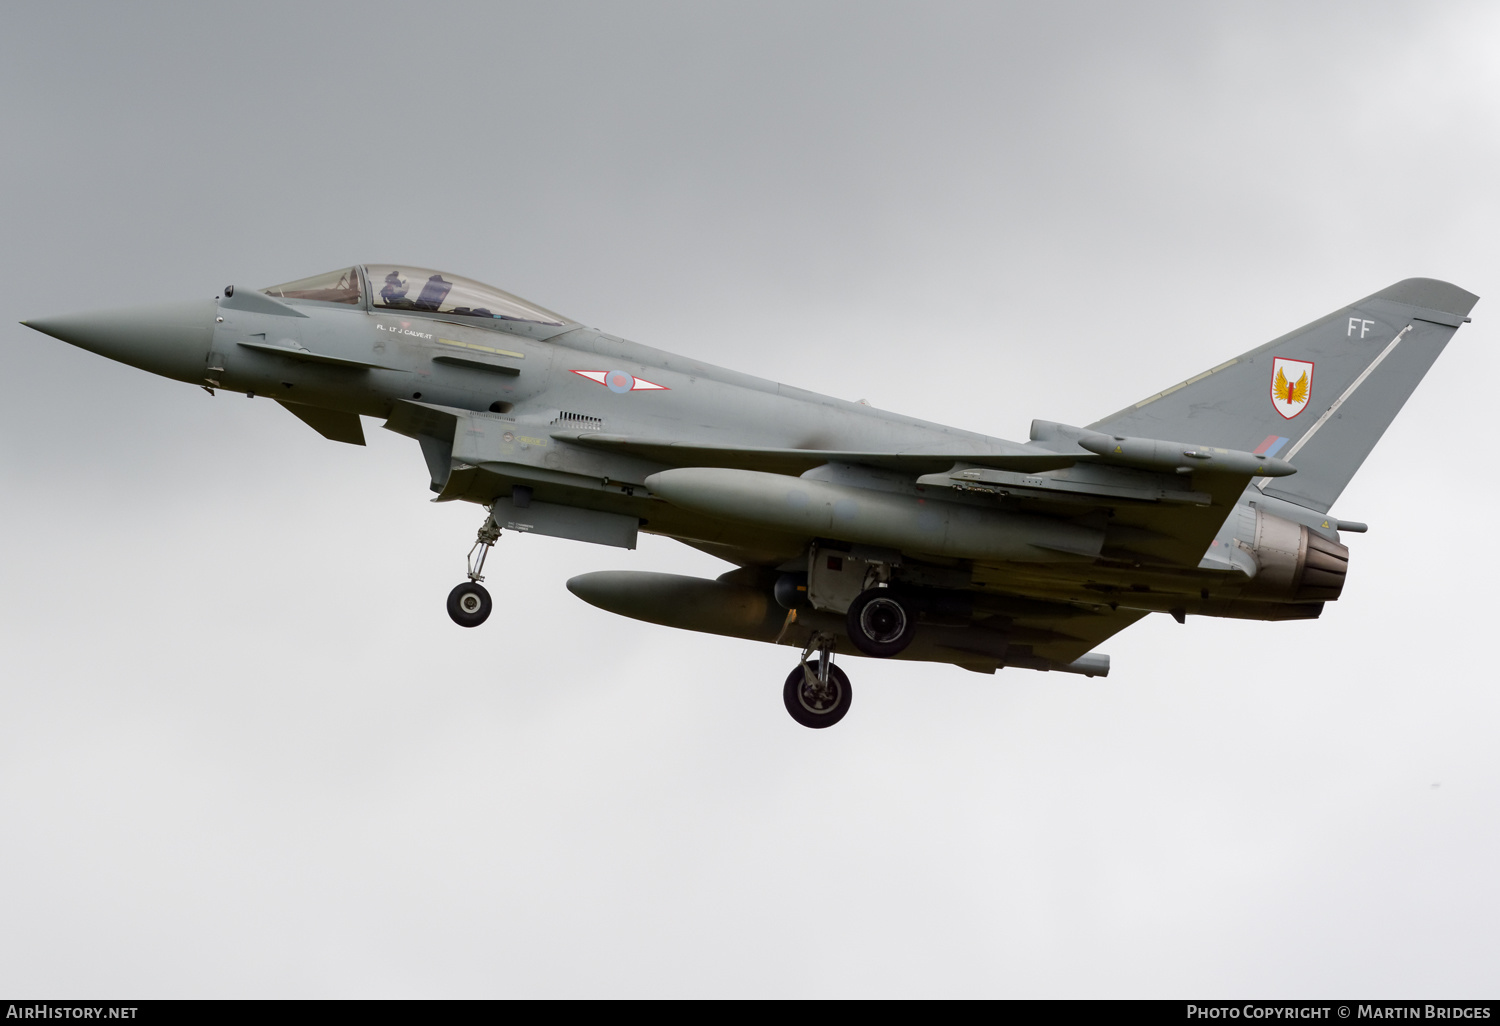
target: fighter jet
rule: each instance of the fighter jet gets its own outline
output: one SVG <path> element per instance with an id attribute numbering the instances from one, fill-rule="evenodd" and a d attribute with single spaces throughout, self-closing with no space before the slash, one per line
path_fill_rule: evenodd
<path id="1" fill-rule="evenodd" d="M 1350 555 L 1341 535 L 1367 528 L 1329 513 L 1341 492 L 1478 299 L 1442 280 L 1406 279 L 1083 427 L 1036 419 L 1024 443 L 930 423 L 699 362 L 616 337 L 466 277 L 405 265 L 369 263 L 261 289 L 227 287 L 213 300 L 60 316 L 23 323 L 81 348 L 203 389 L 269 397 L 329 440 L 364 445 L 363 416 L 418 442 L 437 501 L 472 501 L 487 512 L 446 609 L 459 626 L 479 627 L 493 608 L 483 582 L 486 557 L 502 532 L 537 534 L 632 549 L 641 531 L 668 536 L 736 565 L 715 580 L 640 571 L 586 573 L 567 582 L 574 595 L 605 610 L 655 624 L 787 646 L 801 653 L 782 687 L 785 706 L 797 724 L 820 729 L 841 721 L 851 706 L 852 686 L 834 654 L 947 663 L 986 674 L 1005 667 L 1106 676 L 1110 662 L 1095 646 L 1151 613 L 1278 621 L 1316 618 L 1343 590 Z"/>

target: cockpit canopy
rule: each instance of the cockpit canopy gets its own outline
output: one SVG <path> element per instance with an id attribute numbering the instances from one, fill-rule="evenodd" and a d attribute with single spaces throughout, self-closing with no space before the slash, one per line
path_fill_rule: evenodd
<path id="1" fill-rule="evenodd" d="M 452 317 L 519 322 L 556 326 L 570 323 L 567 319 L 496 288 L 451 274 L 405 265 L 367 265 L 347 268 L 264 288 L 263 292 L 276 298 L 335 303 L 364 307 L 366 294 L 361 279 L 369 283 L 369 309 L 378 309 L 427 312 Z"/>
<path id="2" fill-rule="evenodd" d="M 278 298 L 320 301 L 362 306 L 362 294 L 358 268 L 351 267 L 342 270 L 330 272 L 262 289 L 266 294 Z"/>

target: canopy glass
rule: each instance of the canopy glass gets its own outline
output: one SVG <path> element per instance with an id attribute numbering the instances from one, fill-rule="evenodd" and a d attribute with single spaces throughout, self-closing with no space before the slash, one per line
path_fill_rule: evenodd
<path id="1" fill-rule="evenodd" d="M 354 305 L 361 305 L 362 301 L 359 275 L 356 266 L 265 288 L 264 293 L 279 298 L 320 301 Z"/>
<path id="2" fill-rule="evenodd" d="M 371 306 L 375 309 L 424 311 L 457 317 L 538 323 L 548 325 L 563 325 L 567 319 L 496 288 L 458 276 L 417 267 L 390 265 L 365 265 L 371 288 Z"/>
<path id="3" fill-rule="evenodd" d="M 407 265 L 364 265 L 365 277 L 370 283 L 370 304 L 372 309 L 428 312 L 453 317 L 522 322 L 558 326 L 569 323 L 568 319 L 496 288 L 455 275 Z M 359 306 L 364 304 L 358 267 L 351 267 L 265 288 L 263 292 L 276 298 L 337 303 Z"/>

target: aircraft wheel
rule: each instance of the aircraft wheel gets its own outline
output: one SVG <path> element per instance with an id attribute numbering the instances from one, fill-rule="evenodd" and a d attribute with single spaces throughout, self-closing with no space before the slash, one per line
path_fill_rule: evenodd
<path id="1" fill-rule="evenodd" d="M 846 619 L 846 630 L 854 645 L 865 654 L 878 657 L 894 656 L 904 650 L 911 642 L 916 624 L 914 614 L 887 588 L 872 588 L 859 595 L 850 606 Z"/>
<path id="2" fill-rule="evenodd" d="M 826 691 L 817 684 L 817 663 L 807 663 L 814 678 L 810 686 L 801 664 L 788 676 L 783 693 L 784 703 L 789 713 L 796 722 L 808 728 L 826 728 L 839 722 L 846 714 L 852 699 L 852 691 L 848 678 L 836 664 L 829 667 L 829 679 Z"/>
<path id="3" fill-rule="evenodd" d="M 466 581 L 455 587 L 450 593 L 447 600 L 447 610 L 454 622 L 464 627 L 476 627 L 485 622 L 492 610 L 492 600 L 487 590 L 479 584 Z"/>

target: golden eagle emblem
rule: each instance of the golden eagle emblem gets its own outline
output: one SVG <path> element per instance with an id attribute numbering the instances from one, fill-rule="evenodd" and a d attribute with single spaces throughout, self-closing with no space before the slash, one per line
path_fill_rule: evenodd
<path id="1" fill-rule="evenodd" d="M 1288 382 L 1282 367 L 1278 367 L 1273 385 L 1273 393 L 1276 399 L 1284 403 L 1299 405 L 1306 401 L 1309 389 L 1309 376 L 1305 370 L 1296 382 Z"/>
<path id="2" fill-rule="evenodd" d="M 1289 420 L 1296 417 L 1309 406 L 1315 366 L 1313 362 L 1275 356 L 1272 367 L 1272 377 L 1269 397 L 1276 411 L 1284 418 Z"/>

